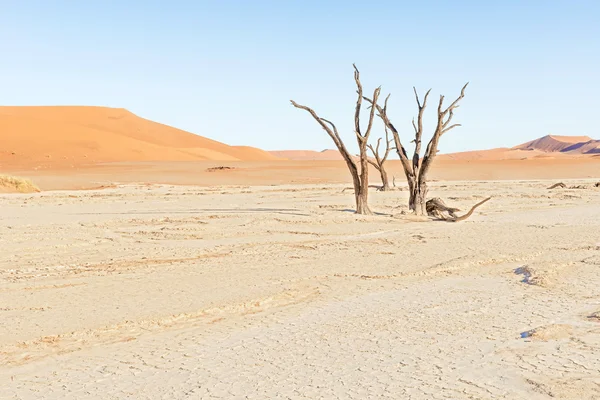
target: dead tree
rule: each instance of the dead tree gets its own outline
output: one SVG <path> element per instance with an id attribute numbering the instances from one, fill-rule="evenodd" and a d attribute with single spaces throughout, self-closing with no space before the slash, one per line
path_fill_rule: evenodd
<path id="1" fill-rule="evenodd" d="M 354 77 L 357 88 L 358 97 L 355 109 L 354 121 L 355 123 L 355 134 L 360 151 L 359 158 L 360 169 L 352 156 L 345 146 L 340 136 L 336 127 L 332 122 L 318 116 L 315 111 L 308 107 L 299 104 L 291 100 L 293 106 L 307 111 L 328 134 L 331 138 L 345 161 L 352 177 L 355 195 L 356 209 L 356 214 L 372 214 L 368 204 L 368 158 L 367 149 L 368 141 L 374 121 L 375 113 L 375 108 L 371 108 L 369 119 L 366 131 L 363 133 L 360 124 L 360 115 L 363 97 L 363 89 L 360 80 L 360 76 L 357 68 L 353 63 L 354 71 Z M 373 94 L 373 100 L 376 104 L 380 92 L 380 88 L 376 88 Z"/>
<path id="2" fill-rule="evenodd" d="M 420 156 L 423 131 L 423 116 L 431 89 L 425 94 L 422 104 L 414 87 L 414 91 L 418 108 L 417 122 L 413 119 L 412 123 L 415 133 L 415 150 L 411 161 L 406 150 L 401 141 L 398 131 L 391 122 L 387 114 L 387 109 L 383 108 L 375 101 L 365 97 L 366 100 L 377 108 L 378 114 L 386 126 L 392 133 L 394 139 L 396 151 L 401 161 L 407 180 L 409 188 L 409 208 L 417 215 L 426 215 L 427 175 L 438 150 L 438 146 L 441 136 L 461 124 L 451 124 L 455 109 L 459 106 L 459 102 L 464 98 L 467 83 L 463 87 L 459 96 L 447 108 L 443 108 L 444 96 L 440 96 L 437 112 L 437 124 L 432 137 L 428 144 L 423 157 Z"/>
<path id="3" fill-rule="evenodd" d="M 386 191 L 390 190 L 389 180 L 387 172 L 385 168 L 385 164 L 390 152 L 395 148 L 392 146 L 393 140 L 389 140 L 389 132 L 388 128 L 384 124 L 385 133 L 385 137 L 386 145 L 385 150 L 381 155 L 379 151 L 382 138 L 378 138 L 377 143 L 375 148 L 370 144 L 366 145 L 371 151 L 371 152 L 375 160 L 374 161 L 370 159 L 367 161 L 380 173 L 382 184 L 380 191 Z M 386 111 L 387 109 L 387 103 L 389 96 L 389 94 L 385 101 L 383 110 Z"/>

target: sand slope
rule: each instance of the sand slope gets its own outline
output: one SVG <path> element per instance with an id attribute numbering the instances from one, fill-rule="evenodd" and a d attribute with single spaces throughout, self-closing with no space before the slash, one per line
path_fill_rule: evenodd
<path id="1" fill-rule="evenodd" d="M 0 139 L 3 145 L 0 151 L 0 165 L 28 165 L 33 166 L 76 165 L 84 163 L 127 161 L 181 161 L 204 160 L 274 160 L 275 156 L 256 148 L 231 146 L 165 125 L 141 118 L 124 109 L 96 107 L 83 107 L 58 106 L 54 107 L 0 107 Z"/>
<path id="2" fill-rule="evenodd" d="M 573 153 L 572 152 L 584 154 L 596 154 L 600 153 L 600 140 L 589 140 L 591 141 L 577 143 L 570 146 L 564 149 L 563 152 Z"/>
<path id="3" fill-rule="evenodd" d="M 579 143 L 583 143 L 593 141 L 590 137 L 584 136 L 569 136 L 547 135 L 542 137 L 515 147 L 512 149 L 519 150 L 537 150 L 545 152 L 561 152 L 568 148 L 574 149 L 573 146 Z"/>

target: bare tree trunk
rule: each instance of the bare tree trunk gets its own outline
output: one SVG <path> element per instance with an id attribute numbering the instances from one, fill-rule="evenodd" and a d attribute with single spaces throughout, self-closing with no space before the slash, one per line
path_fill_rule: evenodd
<path id="1" fill-rule="evenodd" d="M 413 212 L 417 215 L 426 215 L 426 204 L 427 186 L 422 183 L 421 184 L 415 179 L 412 177 L 408 179 L 409 193 L 409 210 Z"/>
<path id="2" fill-rule="evenodd" d="M 410 190 L 409 205 L 409 209 L 414 212 L 417 216 L 427 215 L 426 208 L 426 198 L 428 189 L 426 185 L 420 185 L 417 183 L 411 186 L 409 184 Z"/>
<path id="3" fill-rule="evenodd" d="M 387 172 L 386 172 L 385 168 L 382 168 L 379 170 L 382 182 L 382 186 L 381 190 L 384 191 L 389 191 L 390 189 L 389 181 Z"/>
<path id="4" fill-rule="evenodd" d="M 369 207 L 368 202 L 368 187 L 366 190 L 362 188 L 355 191 L 356 209 L 356 213 L 366 215 L 372 215 L 372 212 Z"/>
<path id="5" fill-rule="evenodd" d="M 357 213 L 360 214 L 371 215 L 372 213 L 368 205 L 368 191 L 369 187 L 368 170 L 369 166 L 367 152 L 366 141 L 363 141 L 360 145 L 360 152 L 361 156 L 360 161 L 361 168 L 360 179 L 360 186 L 359 191 L 355 192 L 357 208 Z"/>

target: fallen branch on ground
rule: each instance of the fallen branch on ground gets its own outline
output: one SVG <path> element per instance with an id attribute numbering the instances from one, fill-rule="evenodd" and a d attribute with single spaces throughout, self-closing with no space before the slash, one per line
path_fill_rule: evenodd
<path id="1" fill-rule="evenodd" d="M 491 197 L 489 197 L 476 204 L 465 214 L 461 216 L 457 216 L 456 212 L 461 210 L 457 208 L 448 207 L 441 198 L 435 198 L 431 199 L 426 202 L 426 210 L 428 215 L 445 221 L 452 222 L 457 222 L 465 220 L 473 214 L 474 210 L 483 204 L 491 199 Z"/>
<path id="2" fill-rule="evenodd" d="M 566 185 L 564 183 L 560 182 L 559 182 L 547 188 L 548 190 L 553 189 L 558 187 L 562 188 L 566 188 Z"/>
<path id="3" fill-rule="evenodd" d="M 560 187 L 560 188 L 575 189 L 585 189 L 588 187 L 585 185 L 578 185 L 568 186 L 561 182 L 559 182 L 547 188 L 548 190 Z M 600 187 L 600 182 L 599 182 L 594 186 L 599 187 Z"/>

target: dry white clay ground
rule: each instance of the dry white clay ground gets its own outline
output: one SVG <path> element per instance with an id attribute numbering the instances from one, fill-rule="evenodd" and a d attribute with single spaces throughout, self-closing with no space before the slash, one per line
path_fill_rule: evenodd
<path id="1" fill-rule="evenodd" d="M 63 192 L 0 196 L 0 399 L 600 399 L 600 190 L 589 181 L 566 182 L 587 185 L 586 189 L 546 189 L 552 181 L 508 182 L 433 182 L 430 193 L 464 209 L 490 194 L 494 197 L 465 222 L 417 221 L 404 214 L 407 192 L 371 192 L 372 209 L 383 214 L 366 217 L 351 214 L 353 195 L 339 186 L 212 187 L 127 186 L 97 191 Z"/>

